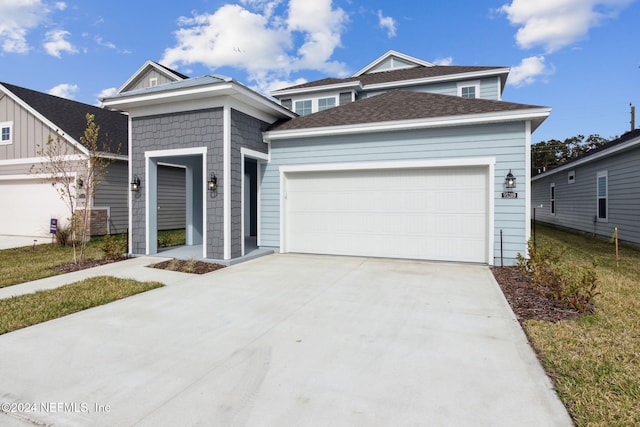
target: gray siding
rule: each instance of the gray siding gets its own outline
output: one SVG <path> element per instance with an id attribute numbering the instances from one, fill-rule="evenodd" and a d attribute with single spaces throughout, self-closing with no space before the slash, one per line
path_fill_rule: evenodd
<path id="1" fill-rule="evenodd" d="M 267 153 L 268 149 L 268 145 L 263 142 L 262 133 L 270 125 L 241 112 L 235 110 L 231 110 L 231 139 L 232 143 L 231 150 L 231 223 L 231 258 L 242 256 L 242 225 L 241 221 L 242 217 L 242 199 L 244 196 L 242 192 L 242 163 L 241 148 L 244 147 L 263 153 Z"/>
<path id="2" fill-rule="evenodd" d="M 208 239 L 207 246 L 207 257 L 212 258 L 223 258 L 223 202 L 228 183 L 224 183 L 223 164 L 223 112 L 221 107 L 213 109 L 138 118 L 133 119 L 132 127 L 133 149 L 130 157 L 134 173 L 144 178 L 145 159 L 144 152 L 148 150 L 155 150 L 198 147 L 207 147 L 207 163 L 210 169 L 203 172 L 208 175 L 209 171 L 216 171 L 218 178 L 218 190 L 216 194 L 210 194 L 207 202 L 206 223 Z M 144 190 L 134 194 L 132 210 L 133 215 L 132 232 L 133 253 L 145 253 L 145 201 Z"/>
<path id="3" fill-rule="evenodd" d="M 532 206 L 536 207 L 542 204 L 543 208 L 536 208 L 536 220 L 542 222 L 611 238 L 615 227 L 619 227 L 619 239 L 636 244 L 640 244 L 640 168 L 640 148 L 636 148 L 556 173 L 551 172 L 535 179 L 532 183 Z M 597 199 L 596 186 L 597 174 L 601 171 L 608 171 L 608 220 L 596 219 L 597 211 Z M 555 183 L 556 209 L 555 216 L 550 213 L 550 183 Z M 568 184 L 568 171 L 575 171 L 575 183 Z"/>
<path id="4" fill-rule="evenodd" d="M 455 81 L 451 82 L 422 84 L 411 86 L 404 86 L 398 87 L 398 89 L 447 95 L 454 96 L 458 96 L 458 82 Z M 494 77 L 490 78 L 480 79 L 480 92 L 477 97 L 484 99 L 499 100 L 500 98 L 500 92 L 499 79 Z M 363 99 L 367 97 L 383 93 L 393 89 L 386 89 L 384 90 L 376 90 L 365 92 L 358 94 L 358 99 Z M 460 83 L 475 81 L 479 79 L 474 79 L 472 80 L 460 80 Z"/>
<path id="5" fill-rule="evenodd" d="M 112 234 L 124 233 L 128 227 L 128 194 L 129 190 L 128 177 L 128 167 L 126 161 L 115 161 L 107 167 L 103 181 L 97 189 L 94 199 L 93 207 L 110 207 L 109 226 L 109 232 Z"/>
<path id="6" fill-rule="evenodd" d="M 186 177 L 184 168 L 163 166 L 158 166 L 157 189 L 157 195 L 158 213 L 157 220 L 158 230 L 165 230 L 184 229 L 186 226 Z"/>
<path id="7" fill-rule="evenodd" d="M 499 264 L 500 248 L 500 233 L 502 229 L 505 264 L 514 264 L 518 253 L 526 251 L 525 221 L 526 217 L 525 172 L 526 134 L 524 122 L 506 124 L 433 129 L 418 131 L 394 132 L 365 135 L 312 138 L 284 141 L 272 141 L 271 146 L 271 160 L 264 170 L 261 191 L 261 242 L 262 246 L 280 248 L 280 193 L 279 166 L 288 165 L 378 161 L 483 157 L 494 157 L 496 161 L 495 171 L 494 206 L 495 248 L 493 256 Z M 518 185 L 517 189 L 518 199 L 502 199 L 504 178 L 510 169 L 516 177 Z"/>
<path id="8" fill-rule="evenodd" d="M 289 99 L 282 99 L 281 101 L 281 105 L 286 108 L 290 110 L 293 110 L 292 103 L 292 99 L 288 98 Z"/>
<path id="9" fill-rule="evenodd" d="M 126 88 L 123 92 L 126 92 L 150 87 L 150 78 L 157 78 L 157 85 L 161 85 L 172 82 L 177 80 L 168 78 L 166 75 L 154 69 L 150 69 L 144 73 L 140 76 Z"/>
<path id="10" fill-rule="evenodd" d="M 56 137 L 54 131 L 46 125 L 33 114 L 16 102 L 11 98 L 0 91 L 0 122 L 13 122 L 13 129 L 12 144 L 4 145 L 0 145 L 0 160 L 7 160 L 37 157 L 37 153 L 42 146 L 46 143 L 49 136 Z M 75 149 L 69 145 L 70 154 L 74 153 Z"/>

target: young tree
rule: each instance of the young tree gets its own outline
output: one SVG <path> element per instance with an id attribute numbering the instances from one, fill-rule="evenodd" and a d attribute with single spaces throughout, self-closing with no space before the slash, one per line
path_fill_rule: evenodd
<path id="1" fill-rule="evenodd" d="M 90 202 L 93 198 L 107 171 L 107 167 L 113 160 L 105 154 L 109 154 L 109 146 L 105 143 L 100 147 L 98 142 L 100 128 L 94 121 L 94 115 L 86 113 L 86 127 L 80 141 L 83 148 L 74 147 L 57 135 L 55 139 L 49 136 L 44 146 L 38 146 L 37 154 L 42 158 L 42 163 L 32 166 L 31 171 L 43 176 L 46 182 L 50 182 L 66 205 L 69 211 L 69 226 L 73 251 L 73 258 L 75 263 L 85 261 L 86 251 L 86 245 L 90 236 Z"/>

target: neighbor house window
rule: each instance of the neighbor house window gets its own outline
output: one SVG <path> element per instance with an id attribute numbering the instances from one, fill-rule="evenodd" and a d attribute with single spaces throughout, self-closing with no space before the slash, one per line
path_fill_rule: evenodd
<path id="1" fill-rule="evenodd" d="M 331 97 L 329 98 L 324 98 L 318 99 L 318 111 L 320 111 L 335 107 L 336 105 L 336 99 L 335 97 Z"/>
<path id="2" fill-rule="evenodd" d="M 12 123 L 10 122 L 3 122 L 1 123 L 0 124 L 0 144 L 11 144 L 12 142 Z"/>
<path id="3" fill-rule="evenodd" d="M 312 101 L 310 100 L 306 100 L 302 101 L 296 101 L 294 111 L 301 116 L 311 114 L 312 112 Z"/>
<path id="4" fill-rule="evenodd" d="M 607 171 L 602 171 L 597 173 L 597 215 L 598 219 L 606 221 L 608 218 L 608 175 Z"/>
<path id="5" fill-rule="evenodd" d="M 471 82 L 459 83 L 457 86 L 458 96 L 465 98 L 479 98 L 480 85 L 478 81 L 473 81 L 475 82 Z"/>
<path id="6" fill-rule="evenodd" d="M 556 208 L 555 204 L 556 200 L 555 193 L 555 183 L 551 183 L 550 186 L 550 214 L 554 216 L 556 212 Z"/>
<path id="7" fill-rule="evenodd" d="M 570 184 L 575 183 L 575 171 L 572 171 L 568 172 L 568 183 Z"/>

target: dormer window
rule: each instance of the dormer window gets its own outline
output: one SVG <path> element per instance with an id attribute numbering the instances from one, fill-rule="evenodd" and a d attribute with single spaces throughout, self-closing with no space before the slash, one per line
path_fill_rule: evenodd
<path id="1" fill-rule="evenodd" d="M 7 145 L 12 143 L 12 122 L 0 122 L 0 145 Z"/>

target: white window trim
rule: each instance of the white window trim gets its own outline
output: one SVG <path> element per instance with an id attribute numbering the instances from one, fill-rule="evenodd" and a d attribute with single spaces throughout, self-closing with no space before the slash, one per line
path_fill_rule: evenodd
<path id="1" fill-rule="evenodd" d="M 550 190 L 549 194 L 550 202 L 550 215 L 555 217 L 557 208 L 556 203 L 556 198 L 557 200 L 556 193 L 556 187 L 555 183 L 550 183 Z"/>
<path id="2" fill-rule="evenodd" d="M 298 112 L 297 105 L 295 104 L 300 103 L 301 103 L 309 101 L 311 102 L 311 112 L 308 114 L 312 114 L 314 111 L 314 106 L 313 99 L 302 99 L 298 100 L 294 100 L 292 105 L 294 113 L 302 115 L 299 113 Z"/>
<path id="3" fill-rule="evenodd" d="M 304 98 L 297 98 L 299 99 L 292 98 L 292 111 L 296 112 L 296 103 L 298 102 L 311 101 L 311 114 L 315 113 L 319 111 L 319 99 L 334 99 L 334 107 L 329 107 L 332 108 L 339 106 L 339 95 L 328 95 L 326 96 L 321 96 L 309 98 L 310 97 Z"/>
<path id="4" fill-rule="evenodd" d="M 568 184 L 572 184 L 575 183 L 576 179 L 576 177 L 575 170 L 572 170 L 568 172 L 567 177 Z"/>
<path id="5" fill-rule="evenodd" d="M 150 77 L 149 82 L 150 87 L 154 87 L 158 85 L 158 78 L 156 77 Z"/>
<path id="6" fill-rule="evenodd" d="M 480 97 L 480 80 L 474 80 L 476 81 L 458 82 L 457 85 L 457 95 L 462 98 L 462 89 L 468 87 L 474 87 L 475 89 L 475 99 L 479 99 Z"/>
<path id="7" fill-rule="evenodd" d="M 609 209 L 608 190 L 608 169 L 603 171 L 598 171 L 596 181 L 596 218 L 598 222 L 609 222 L 608 207 Z M 599 180 L 603 177 L 606 179 L 605 194 L 604 198 L 606 201 L 605 217 L 600 219 L 599 212 L 599 204 L 601 198 L 599 194 Z"/>
<path id="8" fill-rule="evenodd" d="M 9 121 L 10 122 L 0 122 L 0 131 L 4 128 L 9 128 L 9 135 L 10 137 L 8 141 L 4 141 L 0 140 L 0 145 L 9 145 L 13 143 L 13 137 L 14 139 L 13 132 L 13 122 Z"/>

